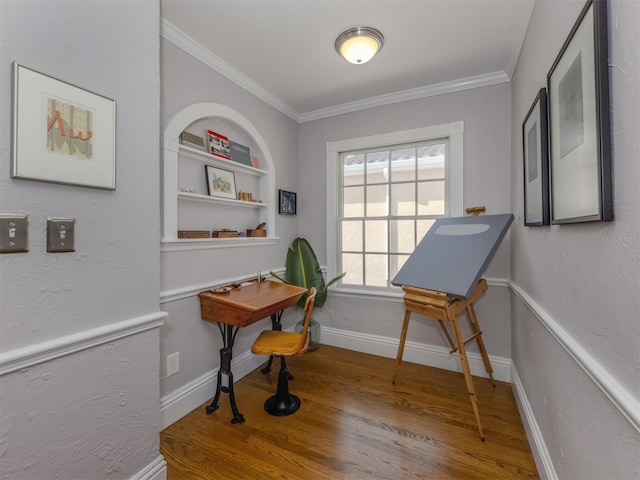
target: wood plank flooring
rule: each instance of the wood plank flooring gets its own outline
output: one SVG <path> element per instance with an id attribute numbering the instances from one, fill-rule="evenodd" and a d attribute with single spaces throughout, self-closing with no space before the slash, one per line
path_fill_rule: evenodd
<path id="1" fill-rule="evenodd" d="M 494 389 L 486 378 L 474 378 L 486 442 L 480 440 L 462 374 L 406 363 L 401 364 L 396 385 L 391 383 L 395 360 L 322 345 L 316 351 L 286 360 L 295 380 L 290 382 L 290 391 L 300 397 L 303 406 L 294 415 L 274 418 L 263 411 L 263 402 L 276 391 L 278 360 L 269 374 L 263 375 L 258 369 L 236 382 L 234 388 L 239 409 L 246 419 L 245 424 L 230 424 L 232 416 L 227 395 L 223 393 L 218 411 L 207 416 L 204 404 L 160 433 L 160 449 L 168 464 L 168 480 L 217 479 L 532 479 L 539 479 L 510 385 L 499 381 Z"/>

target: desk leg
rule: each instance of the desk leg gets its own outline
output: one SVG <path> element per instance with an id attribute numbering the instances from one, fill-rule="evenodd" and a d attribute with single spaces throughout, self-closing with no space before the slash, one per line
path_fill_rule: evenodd
<path id="1" fill-rule="evenodd" d="M 272 326 L 272 330 L 277 331 L 282 331 L 281 319 L 282 315 L 283 315 L 283 311 L 281 311 L 271 315 Z M 270 372 L 274 357 L 270 356 L 266 365 L 261 371 L 264 375 Z M 293 380 L 295 378 L 289 372 L 288 375 L 289 380 Z"/>
<path id="2" fill-rule="evenodd" d="M 221 392 L 229 394 L 230 403 L 233 415 L 231 422 L 232 424 L 239 423 L 244 423 L 245 420 L 243 416 L 238 410 L 235 399 L 233 381 L 233 375 L 231 371 L 232 350 L 234 341 L 239 327 L 232 328 L 234 326 L 223 324 L 218 324 L 223 340 L 223 348 L 220 349 L 220 368 L 217 377 L 217 383 L 215 396 L 211 404 L 205 408 L 208 415 L 219 408 L 218 402 Z M 222 385 L 222 375 L 227 375 L 227 386 Z"/>

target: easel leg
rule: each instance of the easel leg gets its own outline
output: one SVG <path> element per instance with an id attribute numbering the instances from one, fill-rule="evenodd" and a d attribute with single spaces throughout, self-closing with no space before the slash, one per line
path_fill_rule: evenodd
<path id="1" fill-rule="evenodd" d="M 397 376 L 399 366 L 402 360 L 405 343 L 407 334 L 411 312 L 406 310 L 405 314 L 401 334 L 400 341 L 398 349 L 395 368 L 392 383 L 396 384 L 395 383 Z"/>
<path id="2" fill-rule="evenodd" d="M 449 344 L 451 348 L 451 349 L 449 353 L 451 354 L 455 353 L 458 349 L 458 348 L 454 343 L 452 339 L 446 326 L 442 320 L 438 319 L 438 322 Z"/>
<path id="3" fill-rule="evenodd" d="M 464 342 L 456 316 L 452 314 L 451 322 L 453 326 L 456 338 L 458 344 L 458 348 L 467 390 L 469 394 L 478 430 L 482 441 L 484 440 L 483 430 L 477 406 L 477 397 L 466 353 Z"/>
<path id="4" fill-rule="evenodd" d="M 471 303 L 467 309 L 466 314 L 469 321 L 469 324 L 473 334 L 477 334 L 476 340 L 487 372 L 489 375 L 492 384 L 495 388 L 495 381 L 493 377 L 493 371 L 484 343 L 482 337 L 482 332 L 481 332 L 477 318 L 473 304 Z"/>

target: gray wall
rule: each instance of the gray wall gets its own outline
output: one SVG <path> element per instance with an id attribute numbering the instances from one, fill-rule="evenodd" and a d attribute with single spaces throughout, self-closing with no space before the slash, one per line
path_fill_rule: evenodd
<path id="1" fill-rule="evenodd" d="M 299 137 L 300 153 L 299 206 L 303 214 L 299 216 L 300 234 L 308 238 L 314 247 L 321 265 L 325 265 L 327 244 L 325 224 L 326 214 L 326 143 L 341 140 L 460 121 L 464 121 L 464 206 L 486 205 L 488 213 L 505 213 L 510 211 L 509 131 L 510 127 L 510 85 L 506 83 L 390 105 L 301 124 Z M 394 338 L 399 337 L 404 308 L 401 302 L 353 295 L 330 296 L 326 305 L 313 316 L 323 324 L 340 329 Z M 484 299 L 478 303 L 478 312 L 489 354 L 510 358 L 509 337 L 509 298 L 500 286 L 492 286 Z M 436 322 L 416 317 L 409 331 L 408 340 L 442 346 L 443 338 Z M 507 236 L 486 273 L 490 277 L 504 280 L 509 277 L 509 248 Z"/>
<path id="2" fill-rule="evenodd" d="M 513 360 L 547 451 L 541 453 L 560 478 L 638 478 L 640 442 L 638 431 L 640 391 L 639 303 L 640 279 L 639 161 L 640 115 L 639 93 L 640 35 L 640 2 L 612 0 L 609 6 L 609 63 L 613 152 L 614 203 L 615 221 L 608 223 L 580 224 L 543 227 L 524 227 L 522 223 L 523 208 L 521 124 L 539 88 L 546 85 L 546 75 L 584 4 L 582 0 L 559 2 L 537 2 L 512 83 L 512 161 L 511 166 L 512 210 L 519 217 L 511 228 L 511 277 L 514 289 L 512 350 Z M 625 419 L 625 403 L 627 412 L 634 420 Z"/>
<path id="3" fill-rule="evenodd" d="M 0 369 L 0 425 L 0 476 L 4 479 L 86 478 L 131 478 L 163 471 L 165 463 L 158 451 L 159 408 L 158 404 L 159 326 L 164 316 L 158 309 L 159 277 L 159 177 L 158 156 L 159 134 L 159 6 L 156 0 L 129 2 L 95 1 L 35 1 L 1 0 L 0 9 L 0 211 L 29 214 L 29 253 L 0 255 Z M 11 65 L 13 61 L 117 100 L 117 190 L 111 191 L 10 179 Z M 46 252 L 45 230 L 47 216 L 76 217 L 76 252 L 52 255 Z"/>
<path id="4" fill-rule="evenodd" d="M 172 410 L 179 398 L 192 394 L 194 381 L 203 383 L 203 402 L 212 391 L 213 382 L 206 379 L 219 365 L 220 333 L 215 325 L 201 320 L 197 292 L 234 279 L 255 277 L 258 268 L 264 273 L 283 268 L 288 247 L 297 234 L 297 221 L 299 216 L 276 215 L 275 231 L 279 239 L 275 245 L 250 246 L 189 251 L 165 251 L 161 253 L 161 308 L 170 315 L 161 330 L 161 397 L 163 410 Z M 274 162 L 276 191 L 266 202 L 277 202 L 277 189 L 298 191 L 298 166 L 297 123 L 260 100 L 211 68 L 168 41 L 161 40 L 161 74 L 162 78 L 161 103 L 161 133 L 176 113 L 193 104 L 209 102 L 222 104 L 236 111 L 250 121 L 265 140 Z M 255 337 L 268 323 L 261 322 L 239 331 L 236 341 L 235 356 L 246 355 Z M 180 373 L 166 378 L 164 358 L 175 351 L 180 351 Z M 290 326 L 295 316 L 294 311 L 288 311 L 283 318 L 284 326 Z M 215 225 L 216 209 L 214 205 L 209 212 L 211 224 Z M 242 367 L 234 367 L 236 378 L 241 378 Z M 177 299 L 172 293 L 176 291 L 187 291 Z M 169 421 L 174 420 L 177 414 L 169 413 Z M 186 413 L 195 406 L 189 407 L 178 412 Z M 238 403 L 241 412 L 243 399 L 239 398 Z M 267 225 L 267 230 L 272 230 L 275 226 Z M 255 363 L 247 369 L 255 369 Z"/>

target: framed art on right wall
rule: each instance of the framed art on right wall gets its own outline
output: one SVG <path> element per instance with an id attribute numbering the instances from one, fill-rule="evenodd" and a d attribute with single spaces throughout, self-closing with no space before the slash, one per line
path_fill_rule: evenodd
<path id="1" fill-rule="evenodd" d="M 589 0 L 586 4 L 547 76 L 547 86 L 549 117 L 551 224 L 598 221 L 609 221 L 613 219 L 609 103 L 607 20 L 607 2 L 603 0 Z"/>
<path id="2" fill-rule="evenodd" d="M 538 93 L 522 125 L 523 143 L 524 206 L 524 226 L 530 226 L 549 225 L 548 150 L 547 97 L 546 88 L 541 88 Z"/>

